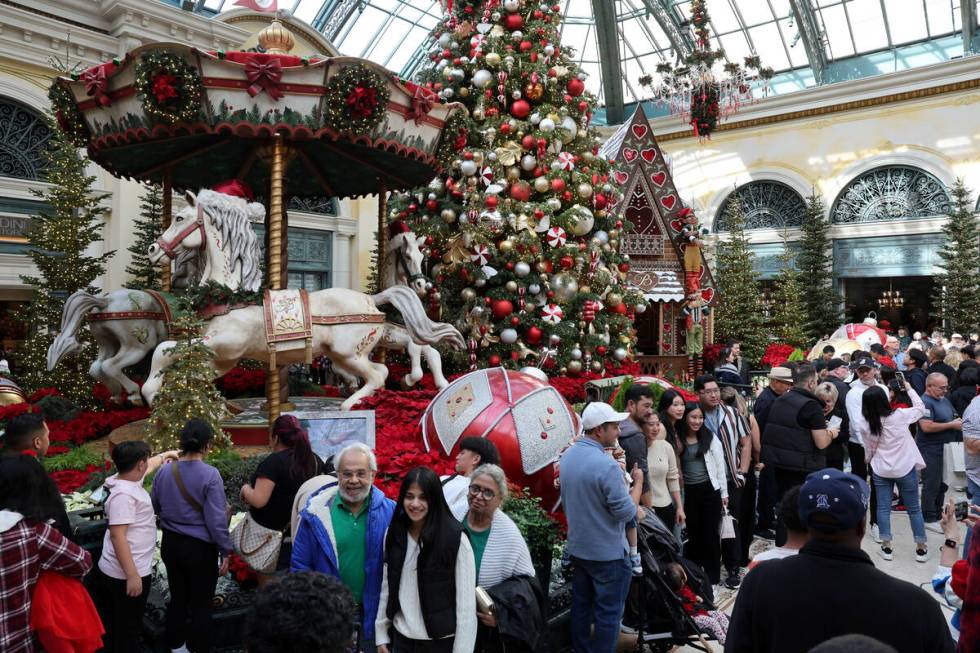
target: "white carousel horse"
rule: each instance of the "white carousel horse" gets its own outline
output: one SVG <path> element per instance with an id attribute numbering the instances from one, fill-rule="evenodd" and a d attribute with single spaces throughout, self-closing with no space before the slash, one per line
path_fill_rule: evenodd
<path id="1" fill-rule="evenodd" d="M 386 246 L 384 254 L 380 267 L 382 278 L 382 287 L 386 288 L 401 284 L 410 286 L 420 297 L 424 297 L 431 287 L 431 283 L 422 272 L 422 263 L 424 259 L 421 249 L 425 239 L 409 231 L 397 234 L 391 237 Z"/>
<path id="2" fill-rule="evenodd" d="M 309 309 L 313 317 L 312 338 L 313 355 L 326 355 L 335 367 L 351 376 L 364 379 L 364 385 L 341 404 L 341 410 L 348 410 L 359 401 L 384 385 L 388 372 L 386 366 L 371 361 L 369 355 L 384 336 L 384 315 L 376 306 L 391 304 L 401 313 L 410 339 L 420 345 L 444 342 L 459 348 L 465 346 L 461 335 L 452 325 L 432 322 L 425 314 L 424 308 L 416 293 L 405 286 L 395 286 L 373 296 L 347 289 L 335 288 L 309 293 Z M 250 306 L 210 319 L 202 339 L 215 353 L 212 363 L 217 377 L 232 369 L 243 357 L 268 362 L 270 354 L 266 336 L 264 307 Z M 146 402 L 151 405 L 161 386 L 163 373 L 172 361 L 171 354 L 176 342 L 162 342 L 155 350 L 150 374 L 142 390 Z M 300 348 L 277 352 L 277 363 L 285 365 L 304 362 L 305 350 Z"/>
<path id="3" fill-rule="evenodd" d="M 167 339 L 168 330 L 164 315 L 165 308 L 155 296 L 142 290 L 120 288 L 105 295 L 94 295 L 82 290 L 76 291 L 66 300 L 62 314 L 61 329 L 47 351 L 47 370 L 53 370 L 64 356 L 79 352 L 84 347 L 77 339 L 78 332 L 88 316 L 90 329 L 98 348 L 98 356 L 88 369 L 91 377 L 107 385 L 114 401 L 118 400 L 121 391 L 125 391 L 127 400 L 135 404 L 142 404 L 139 386 L 124 373 L 124 369 L 138 363 L 161 342 Z M 197 252 L 189 250 L 176 257 L 174 279 L 184 279 L 185 286 L 194 282 Z"/>

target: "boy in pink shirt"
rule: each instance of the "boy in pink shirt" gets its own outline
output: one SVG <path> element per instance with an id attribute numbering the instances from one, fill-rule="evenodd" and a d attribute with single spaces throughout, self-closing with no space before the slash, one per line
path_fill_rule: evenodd
<path id="1" fill-rule="evenodd" d="M 177 458 L 177 452 L 168 452 L 152 456 L 148 445 L 141 441 L 127 441 L 115 446 L 111 454 L 118 473 L 105 480 L 109 496 L 103 506 L 109 525 L 105 536 L 102 555 L 98 564 L 96 604 L 105 628 L 104 649 L 106 653 L 141 651 L 140 637 L 142 618 L 149 592 L 153 558 L 156 542 L 156 522 L 150 496 L 142 486 L 143 478 L 164 463 Z"/>

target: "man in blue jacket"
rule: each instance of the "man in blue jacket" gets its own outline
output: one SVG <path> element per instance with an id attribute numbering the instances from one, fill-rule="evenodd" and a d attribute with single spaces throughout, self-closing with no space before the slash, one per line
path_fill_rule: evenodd
<path id="1" fill-rule="evenodd" d="M 630 414 L 616 412 L 607 403 L 591 402 L 581 413 L 584 436 L 563 454 L 560 462 L 561 498 L 568 525 L 567 551 L 573 566 L 571 617 L 572 642 L 575 653 L 611 653 L 615 651 L 625 602 L 632 575 L 625 526 L 636 518 L 643 477 L 638 465 L 632 467 L 632 486 L 628 491 L 621 467 L 605 450 L 616 447 L 621 424 Z M 594 632 L 590 634 L 590 627 L 594 622 Z"/>
<path id="2" fill-rule="evenodd" d="M 375 653 L 374 632 L 383 575 L 384 538 L 396 504 L 373 486 L 377 465 L 374 453 L 365 444 L 357 443 L 344 448 L 335 457 L 338 481 L 330 482 L 311 495 L 300 515 L 292 550 L 291 571 L 317 571 L 339 578 L 352 592 L 359 609 L 358 650 L 364 653 Z"/>

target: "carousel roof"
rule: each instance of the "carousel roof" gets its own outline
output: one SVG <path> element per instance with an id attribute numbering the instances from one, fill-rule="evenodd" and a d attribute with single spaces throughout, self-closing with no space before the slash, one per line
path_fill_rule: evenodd
<path id="1" fill-rule="evenodd" d="M 769 91 L 777 95 L 816 85 L 869 76 L 940 62 L 980 50 L 976 30 L 979 0 L 707 0 L 714 42 L 724 48 L 728 60 L 739 62 L 753 53 L 777 72 Z M 588 83 L 606 107 L 596 118 L 614 124 L 621 122 L 635 104 L 651 97 L 650 89 L 638 83 L 645 74 L 657 79 L 656 64 L 673 61 L 691 49 L 690 0 L 563 0 L 562 43 L 575 49 L 582 68 L 591 75 Z M 432 43 L 428 34 L 441 17 L 440 0 L 279 0 L 278 5 L 323 33 L 343 54 L 368 58 L 410 79 L 427 60 L 426 54 Z M 212 15 L 235 9 L 235 0 L 196 0 L 193 10 Z M 181 0 L 164 0 L 179 5 L 189 5 Z"/>

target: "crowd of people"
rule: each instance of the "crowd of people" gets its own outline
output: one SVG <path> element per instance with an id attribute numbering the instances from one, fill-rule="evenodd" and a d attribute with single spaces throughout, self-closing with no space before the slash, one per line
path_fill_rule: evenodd
<path id="1" fill-rule="evenodd" d="M 956 447 L 963 447 L 968 495 L 980 506 L 980 402 L 975 351 L 965 340 L 959 350 L 891 337 L 885 346 L 841 358 L 826 350 L 818 361 L 773 367 L 767 385 L 750 405 L 738 346 L 726 350 L 717 375 L 703 374 L 693 381 L 697 401 L 637 384 L 625 390 L 623 413 L 597 400 L 582 409 L 580 434 L 560 457 L 559 487 L 568 530 L 563 565 L 571 585 L 570 637 L 574 651 L 611 653 L 623 634 L 626 598 L 637 577 L 655 573 L 696 629 L 734 651 L 874 650 L 828 647 L 835 636 L 857 632 L 897 651 L 953 651 L 956 635 L 962 652 L 980 649 L 979 581 L 975 579 L 980 546 L 961 539 L 961 522 L 975 525 L 980 509 L 960 515 L 946 496 Z M 250 653 L 539 651 L 547 647 L 547 588 L 539 587 L 527 542 L 502 506 L 509 493 L 496 446 L 482 437 L 459 442 L 455 473 L 442 479 L 427 466 L 409 470 L 394 501 L 376 488 L 377 461 L 371 448 L 351 443 L 325 464 L 312 452 L 306 432 L 294 416 L 282 416 L 273 424 L 269 454 L 239 493 L 249 512 L 231 531 L 224 481 L 206 459 L 215 436 L 206 422 L 192 418 L 181 431 L 179 450 L 153 454 L 143 441 L 121 442 L 110 451 L 116 473 L 106 481 L 108 527 L 98 564 L 72 538 L 61 496 L 37 459 L 48 447 L 47 428 L 41 416 L 29 413 L 8 420 L 0 461 L 0 651 L 138 651 L 158 540 L 169 593 L 164 634 L 171 652 L 209 651 L 214 590 L 234 550 L 257 568 L 260 588 L 242 637 Z M 951 629 L 933 596 L 876 569 L 860 546 L 867 532 L 875 540 L 880 558 L 891 560 L 905 548 L 921 564 L 934 557 L 927 544 L 930 530 L 945 537 L 933 586 L 958 612 Z M 641 555 L 641 533 L 656 519 L 678 550 L 677 560 L 653 568 Z M 894 542 L 890 516 L 897 505 L 909 515 L 914 541 Z M 740 590 L 730 619 L 712 603 L 721 587 Z M 774 539 L 774 547 L 749 559 L 755 537 Z"/>

